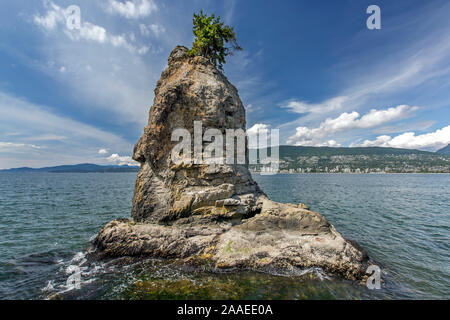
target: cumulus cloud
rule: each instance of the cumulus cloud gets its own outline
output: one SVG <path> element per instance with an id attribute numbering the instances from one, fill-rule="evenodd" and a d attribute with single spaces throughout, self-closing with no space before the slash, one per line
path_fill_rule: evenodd
<path id="1" fill-rule="evenodd" d="M 373 128 L 381 125 L 387 123 L 407 117 L 407 116 L 418 109 L 418 107 L 411 107 L 407 105 L 399 105 L 399 106 L 386 109 L 387 110 L 379 110 L 373 109 L 362 117 L 358 112 L 354 111 L 350 113 L 345 112 L 336 118 L 328 118 L 323 122 L 317 128 L 299 127 L 296 128 L 296 133 L 287 139 L 287 143 L 292 144 L 310 146 L 323 144 L 322 140 L 327 137 L 335 133 L 347 131 L 355 129 L 364 129 Z M 329 141 L 334 141 L 334 144 L 337 145 L 336 141 L 331 140 Z"/>
<path id="2" fill-rule="evenodd" d="M 301 115 L 297 118 L 290 121 L 279 127 L 292 129 L 301 124 L 314 125 L 323 120 L 326 114 L 336 115 L 349 110 L 365 110 L 365 106 L 375 101 L 397 101 L 399 94 L 403 94 L 412 101 L 414 94 L 410 94 L 416 89 L 424 91 L 424 95 L 430 95 L 427 104 L 431 105 L 439 90 L 445 92 L 446 86 L 436 86 L 436 83 L 446 83 L 450 73 L 448 63 L 450 56 L 450 28 L 445 28 L 441 26 L 429 30 L 421 35 L 417 34 L 417 41 L 411 41 L 403 39 L 404 43 L 396 50 L 388 50 L 385 55 L 374 56 L 367 46 L 358 51 L 358 59 L 335 65 L 336 69 L 337 80 L 343 88 L 336 95 L 314 103 L 309 103 L 303 98 L 296 98 L 279 103 L 280 107 Z M 433 24 L 437 26 L 441 23 L 448 25 L 447 19 L 441 14 L 442 8 L 437 9 L 430 6 L 427 14 L 420 10 L 420 19 L 434 19 Z M 352 41 L 355 48 L 364 43 L 359 36 Z M 404 24 L 400 29 L 408 28 L 410 25 Z M 431 86 L 434 90 L 425 90 L 426 86 Z M 361 61 L 370 61 L 370 63 L 361 63 Z"/>
<path id="3" fill-rule="evenodd" d="M 139 164 L 135 161 L 129 156 L 121 156 L 118 154 L 113 154 L 107 158 L 108 161 L 119 165 L 135 166 Z"/>
<path id="4" fill-rule="evenodd" d="M 362 143 L 352 143 L 350 147 L 374 147 L 372 146 L 401 148 L 412 149 L 437 150 L 450 144 L 450 125 L 440 129 L 439 129 L 434 132 L 418 135 L 413 132 L 407 132 L 393 137 L 386 135 L 379 136 L 374 140 L 366 140 Z"/>
<path id="5" fill-rule="evenodd" d="M 257 123 L 258 124 L 254 124 L 251 128 L 247 129 L 247 134 L 251 134 L 266 133 L 266 135 L 269 131 L 269 127 L 271 126 L 267 124 Z"/>
<path id="6" fill-rule="evenodd" d="M 152 24 L 148 25 L 148 26 L 144 24 L 140 24 L 139 29 L 140 27 L 140 31 L 143 36 L 148 36 L 152 34 L 158 37 L 165 32 L 165 28 L 163 26 L 156 24 Z"/>
<path id="7" fill-rule="evenodd" d="M 150 48 L 146 46 L 141 47 L 138 51 L 137 51 L 139 55 L 144 55 L 148 52 Z"/>
<path id="8" fill-rule="evenodd" d="M 43 55 L 47 61 L 56 61 L 52 66 L 43 63 L 37 67 L 39 71 L 46 73 L 58 81 L 63 81 L 70 89 L 65 95 L 67 100 L 72 98 L 83 102 L 79 107 L 84 108 L 106 110 L 119 123 L 133 123 L 127 130 L 136 132 L 145 124 L 148 113 L 149 104 L 153 99 L 153 91 L 148 89 L 154 86 L 161 71 L 161 65 L 167 61 L 156 56 L 150 62 L 146 59 L 114 46 L 100 45 L 87 45 L 74 41 L 67 41 L 65 34 L 60 33 L 57 41 L 50 37 L 45 37 L 45 45 L 55 50 L 44 50 Z M 66 66 L 66 72 L 61 74 L 56 66 Z M 149 47 L 142 47 L 138 53 L 143 54 L 149 51 Z"/>
<path id="9" fill-rule="evenodd" d="M 264 140 L 262 139 L 264 136 L 268 138 L 266 139 L 271 139 L 270 129 L 270 125 L 266 124 L 259 123 L 255 124 L 250 128 L 248 129 L 246 133 L 249 138 L 248 143 L 248 147 L 251 148 L 255 148 L 262 147 L 260 144 L 258 147 L 258 140 L 261 145 L 261 141 L 264 145 Z M 269 145 L 269 142 L 266 143 Z"/>
<path id="10" fill-rule="evenodd" d="M 109 34 L 104 27 L 85 21 L 81 23 L 79 28 L 74 28 L 72 29 L 66 28 L 66 21 L 68 17 L 66 10 L 57 5 L 52 2 L 48 4 L 49 9 L 44 16 L 36 15 L 34 17 L 34 23 L 47 31 L 55 31 L 61 25 L 65 34 L 73 41 L 79 41 L 83 40 L 96 42 L 100 44 L 110 44 L 115 47 L 121 47 L 126 49 L 132 53 L 136 53 L 140 55 L 145 55 L 148 51 L 148 47 L 135 45 L 129 42 L 124 35 L 117 35 Z"/>
<path id="11" fill-rule="evenodd" d="M 98 154 L 103 155 L 107 154 L 108 152 L 108 150 L 103 148 L 98 150 Z"/>
<path id="12" fill-rule="evenodd" d="M 342 145 L 336 141 L 334 140 L 329 140 L 321 143 L 315 144 L 315 146 L 322 147 L 341 147 Z"/>
<path id="13" fill-rule="evenodd" d="M 101 43 L 105 43 L 107 40 L 107 34 L 106 29 L 102 27 L 85 21 L 77 32 L 75 28 L 72 32 L 66 30 L 66 33 L 73 39 L 79 40 L 80 39 L 90 40 L 95 41 Z"/>
<path id="14" fill-rule="evenodd" d="M 139 50 L 130 43 L 129 43 L 124 35 L 117 35 L 115 36 L 111 36 L 110 39 L 110 43 L 115 47 L 121 47 L 125 48 L 131 52 L 136 52 L 137 49 L 139 54 Z M 147 51 L 144 52 L 144 53 L 145 54 Z"/>
<path id="15" fill-rule="evenodd" d="M 73 97 L 81 103 L 79 108 L 106 109 L 111 116 L 107 121 L 114 119 L 120 124 L 129 123 L 138 124 L 137 127 L 127 126 L 127 135 L 136 134 L 141 126 L 145 125 L 149 107 L 154 96 L 152 90 L 167 62 L 167 56 L 175 43 L 190 43 L 192 37 L 189 31 L 191 21 L 181 19 L 173 20 L 174 16 L 186 10 L 179 11 L 180 6 L 190 11 L 194 5 L 190 1 L 177 4 L 165 4 L 167 10 L 154 11 L 149 18 L 124 21 L 121 15 L 110 16 L 98 11 L 99 7 L 105 11 L 109 4 L 109 0 L 100 5 L 91 1 L 84 1 L 81 10 L 81 28 L 85 27 L 86 20 L 106 30 L 104 41 L 100 42 L 102 31 L 98 32 L 97 41 L 91 36 L 89 40 L 80 36 L 80 30 L 68 30 L 63 19 L 56 20 L 54 29 L 48 31 L 40 22 L 47 12 L 60 11 L 60 7 L 54 6 L 51 1 L 46 0 L 34 22 L 44 34 L 37 49 L 42 60 L 27 59 L 26 64 L 61 82 L 70 89 L 65 96 L 69 99 Z M 242 76 L 242 66 L 237 59 L 241 53 L 237 53 L 227 64 L 227 70 L 231 65 L 236 64 L 234 74 L 239 74 L 238 79 L 245 79 L 247 75 Z M 140 24 L 144 25 L 150 34 L 148 39 L 140 32 Z M 64 74 L 59 72 L 59 66 L 65 66 L 66 70 Z M 48 65 L 47 61 L 55 61 L 53 66 Z M 87 32 L 83 32 L 84 37 L 88 37 Z M 227 71 L 228 75 L 232 76 L 233 72 Z M 164 21 L 172 22 L 166 25 Z M 155 33 L 161 34 L 158 38 Z M 229 5 L 222 4 L 225 8 Z M 151 59 L 146 58 L 151 54 Z M 173 6 L 178 10 L 172 10 Z M 242 89 L 244 93 L 249 91 Z"/>
<path id="16" fill-rule="evenodd" d="M 66 19 L 66 15 L 65 10 L 51 2 L 50 1 L 49 5 L 52 9 L 47 11 L 46 15 L 42 16 L 36 15 L 33 17 L 35 24 L 39 25 L 40 26 L 46 30 L 49 31 L 56 29 L 57 25 L 60 23 L 65 23 Z"/>
<path id="17" fill-rule="evenodd" d="M 157 6 L 153 0 L 137 0 L 127 1 L 123 2 L 114 0 L 110 0 L 108 4 L 108 9 L 107 7 L 108 12 L 120 15 L 126 18 L 131 19 L 136 19 L 149 16 L 153 12 L 158 10 Z"/>

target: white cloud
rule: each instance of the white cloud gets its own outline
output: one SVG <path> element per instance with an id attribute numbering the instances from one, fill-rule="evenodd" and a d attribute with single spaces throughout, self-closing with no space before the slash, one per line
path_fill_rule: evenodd
<path id="1" fill-rule="evenodd" d="M 159 57 L 155 54 L 150 62 L 140 57 L 151 51 L 154 55 L 155 50 L 160 50 L 159 46 L 155 44 L 143 46 L 138 45 L 131 35 L 127 38 L 124 33 L 129 34 L 126 29 L 122 35 L 113 35 L 101 27 L 84 21 L 82 16 L 81 30 L 69 30 L 61 19 L 57 24 L 59 31 L 54 28 L 52 37 L 44 37 L 42 41 L 41 54 L 47 61 L 38 64 L 24 56 L 26 63 L 42 72 L 65 82 L 70 88 L 67 98 L 73 95 L 77 100 L 82 99 L 89 108 L 97 108 L 106 110 L 121 123 L 125 122 L 144 125 L 153 96 L 153 91 L 148 89 L 154 86 L 166 62 L 166 57 Z M 46 6 L 46 10 L 59 12 L 63 9 L 51 3 Z M 55 66 L 64 66 L 66 72 L 71 74 L 67 77 L 61 78 L 60 70 Z M 100 45 L 86 45 L 85 41 L 95 42 Z M 71 41 L 67 42 L 67 36 Z M 51 64 L 46 62 L 51 60 Z"/>
<path id="2" fill-rule="evenodd" d="M 148 52 L 150 48 L 146 46 L 141 47 L 138 51 L 139 56 L 140 55 L 144 55 Z"/>
<path id="3" fill-rule="evenodd" d="M 296 113 L 302 114 L 307 113 L 317 113 L 321 114 L 332 111 L 341 109 L 350 98 L 346 96 L 339 96 L 327 100 L 321 103 L 315 104 L 308 103 L 303 101 L 291 100 L 281 104 L 282 109 L 283 108 L 289 109 Z"/>
<path id="4" fill-rule="evenodd" d="M 136 19 L 149 16 L 153 12 L 158 10 L 157 6 L 153 0 L 137 0 L 127 1 L 123 2 L 114 0 L 109 0 L 109 4 L 107 10 L 111 13 L 118 14 L 129 19 Z"/>
<path id="5" fill-rule="evenodd" d="M 330 140 L 323 142 L 315 145 L 315 146 L 322 147 L 341 147 L 341 144 L 334 140 Z"/>
<path id="6" fill-rule="evenodd" d="M 54 30 L 60 22 L 61 23 L 65 23 L 66 19 L 66 15 L 64 10 L 60 7 L 52 3 L 48 4 L 52 9 L 47 11 L 46 15 L 44 16 L 35 15 L 33 18 L 35 23 L 43 28 L 48 31 Z"/>
<path id="7" fill-rule="evenodd" d="M 9 137 L 7 141 L 0 144 L 0 167 L 41 166 L 91 162 L 95 163 L 99 161 L 98 156 L 94 156 L 98 149 L 96 146 L 101 145 L 105 148 L 111 148 L 125 152 L 132 149 L 132 144 L 117 135 L 72 119 L 55 114 L 47 107 L 34 104 L 20 98 L 14 97 L 0 91 L 0 117 L 1 121 L 0 132 L 0 137 Z M 27 152 L 26 156 L 13 156 L 18 152 Z M 33 141 L 39 141 L 38 145 Z"/>
<path id="8" fill-rule="evenodd" d="M 257 123 L 258 124 L 254 124 L 251 128 L 247 129 L 247 134 L 251 134 L 266 133 L 266 135 L 269 131 L 269 127 L 271 126 L 267 124 Z"/>
<path id="9" fill-rule="evenodd" d="M 147 26 L 144 24 L 140 24 L 140 31 L 143 36 L 148 36 L 151 34 L 155 35 L 157 38 L 165 32 L 165 28 L 163 26 L 156 24 L 151 24 Z"/>
<path id="10" fill-rule="evenodd" d="M 411 107 L 407 105 L 400 105 L 398 106 L 389 108 L 385 110 L 380 110 L 372 109 L 369 113 L 365 115 L 360 119 L 355 121 L 355 125 L 360 128 L 370 128 L 378 126 L 385 123 L 400 119 L 406 117 L 420 108 L 416 106 Z"/>
<path id="11" fill-rule="evenodd" d="M 103 155 L 107 154 L 108 152 L 108 150 L 103 148 L 98 150 L 98 154 Z"/>
<path id="12" fill-rule="evenodd" d="M 127 20 L 117 11 L 113 17 L 106 10 L 111 1 L 75 1 L 81 8 L 81 29 L 69 30 L 66 25 L 65 8 L 70 2 L 51 0 L 43 0 L 30 7 L 31 19 L 27 19 L 34 28 L 37 43 L 33 50 L 26 51 L 10 48 L 17 62 L 54 80 L 61 85 L 65 98 L 61 106 L 56 105 L 51 108 L 44 106 L 36 106 L 36 122 L 19 109 L 35 111 L 31 108 L 13 107 L 6 109 L 18 112 L 3 118 L 3 110 L 0 110 L 0 140 L 5 141 L 35 143 L 29 140 L 33 137 L 55 136 L 66 137 L 62 140 L 44 141 L 46 156 L 29 158 L 24 157 L 7 160 L 3 153 L 0 159 L 0 166 L 5 167 L 18 163 L 29 166 L 44 166 L 56 164 L 106 161 L 106 157 L 113 152 L 122 155 L 130 154 L 134 142 L 125 141 L 119 136 L 138 137 L 148 118 L 148 111 L 154 98 L 153 89 L 167 63 L 167 56 L 176 44 L 188 44 L 192 42 L 191 19 L 178 19 L 186 12 L 192 12 L 196 6 L 193 2 L 164 3 L 165 10 L 156 10 L 153 1 L 146 1 L 151 5 L 146 10 L 143 1 L 129 1 L 136 5 L 125 15 L 132 16 L 140 15 L 142 19 Z M 241 51 L 226 64 L 227 75 L 236 74 L 236 79 L 243 80 L 252 75 L 247 68 L 242 75 Z M 88 122 L 97 126 L 85 131 L 81 119 L 92 115 Z M 20 130 L 21 136 L 14 139 L 4 135 L 6 129 L 11 132 Z M 140 33 L 140 24 L 147 26 L 150 33 L 148 40 Z M 66 117 L 67 111 L 66 103 L 80 109 Z M 113 137 L 100 128 L 114 128 L 119 134 Z M 109 154 L 99 156 L 98 151 L 100 147 L 109 149 Z M 217 4 L 225 13 L 229 4 Z M 63 77 L 59 70 L 62 65 L 67 69 Z M 76 122 L 81 124 L 79 132 L 75 132 Z M 103 132 L 96 134 L 89 130 L 96 129 Z M 78 116 L 77 121 L 69 118 L 73 115 Z M 140 56 L 144 54 L 151 54 L 151 58 Z M 135 50 L 130 50 L 126 43 L 133 46 Z M 142 16 L 152 11 L 146 19 Z M 126 41 L 113 37 L 123 37 Z M 47 114 L 52 121 L 47 122 Z M 21 21 L 28 17 L 22 15 Z M 243 94 L 250 91 L 242 89 Z M 35 29 L 40 32 L 36 36 Z M 229 69 L 233 65 L 237 66 L 233 69 Z M 26 121 L 22 121 L 22 113 Z"/>
<path id="13" fill-rule="evenodd" d="M 108 161 L 119 165 L 136 166 L 139 164 L 135 161 L 129 156 L 121 156 L 118 154 L 113 154 L 107 158 Z"/>
<path id="14" fill-rule="evenodd" d="M 371 52 L 358 52 L 358 59 L 333 66 L 335 72 L 338 76 L 336 84 L 337 88 L 342 88 L 336 95 L 315 103 L 309 103 L 303 99 L 293 99 L 279 103 L 279 107 L 301 114 L 301 117 L 282 124 L 279 128 L 293 129 L 300 124 L 311 126 L 316 126 L 328 115 L 336 116 L 340 113 L 350 110 L 365 110 L 365 106 L 374 102 L 379 103 L 380 99 L 387 102 L 392 101 L 398 101 L 398 95 L 403 94 L 417 101 L 412 90 L 421 90 L 428 85 L 432 85 L 436 90 L 438 82 L 444 88 L 444 81 L 449 78 L 450 70 L 448 63 L 450 56 L 450 34 L 447 28 L 438 28 L 431 32 L 427 32 L 420 41 L 410 41 L 396 51 L 387 51 L 383 57 L 373 57 Z M 370 58 L 370 64 L 361 64 L 359 57 Z M 359 37 L 353 44 L 357 46 L 363 43 Z"/>
<path id="15" fill-rule="evenodd" d="M 410 115 L 410 114 L 418 109 L 418 107 L 412 107 L 405 105 L 399 105 L 399 106 L 386 109 L 387 110 L 379 110 L 373 109 L 362 117 L 358 112 L 354 111 L 350 113 L 343 113 L 335 119 L 328 118 L 316 128 L 310 128 L 302 126 L 296 128 L 296 133 L 287 139 L 287 143 L 292 144 L 309 146 L 314 145 L 323 145 L 322 139 L 338 132 L 342 132 L 357 129 L 364 129 L 373 128 L 381 125 L 387 123 L 404 118 Z M 336 146 L 336 141 L 332 140 Z"/>
<path id="16" fill-rule="evenodd" d="M 119 35 L 117 36 L 111 36 L 110 39 L 110 43 L 115 47 L 122 47 L 126 48 L 131 52 L 133 52 L 137 49 L 129 43 L 123 35 Z"/>
<path id="17" fill-rule="evenodd" d="M 393 138 L 387 135 L 378 136 L 375 140 L 366 140 L 362 143 L 352 143 L 350 147 L 370 147 L 374 146 L 412 149 L 437 150 L 450 144 L 450 125 L 440 129 L 439 129 L 434 132 L 418 135 L 413 132 L 406 132 Z"/>
<path id="18" fill-rule="evenodd" d="M 90 40 L 95 41 L 101 43 L 105 43 L 107 39 L 107 34 L 106 29 L 102 27 L 88 22 L 84 22 L 81 26 L 79 30 L 79 37 L 86 40 Z M 73 31 L 72 34 L 77 34 L 77 31 Z"/>
<path id="19" fill-rule="evenodd" d="M 65 9 L 62 8 L 52 2 L 48 4 L 49 9 L 45 16 L 34 15 L 34 20 L 35 24 L 43 28 L 47 31 L 55 31 L 58 26 L 62 26 L 64 32 L 71 40 L 76 41 L 84 40 L 96 42 L 100 44 L 110 44 L 115 47 L 121 47 L 126 49 L 131 53 L 136 53 L 140 55 L 145 55 L 148 51 L 148 47 L 135 45 L 126 40 L 125 36 L 121 35 L 110 35 L 104 27 L 85 21 L 82 22 L 79 29 L 75 28 L 71 30 L 66 27 L 66 21 L 67 17 Z M 131 41 L 136 41 L 135 37 L 130 36 Z"/>
<path id="20" fill-rule="evenodd" d="M 258 148 L 258 140 L 260 142 L 264 140 L 259 140 L 265 135 L 269 140 L 270 138 L 270 125 L 266 124 L 258 123 L 254 124 L 251 128 L 247 129 L 246 133 L 249 138 L 248 143 L 248 147 L 251 148 Z"/>
<path id="21" fill-rule="evenodd" d="M 133 125 L 128 127 L 138 133 L 139 128 L 143 127 L 148 117 L 148 110 L 153 99 L 153 91 L 148 89 L 154 87 L 166 59 L 159 60 L 156 56 L 150 63 L 139 56 L 131 56 L 129 52 L 124 50 L 112 50 L 106 46 L 86 46 L 78 43 L 63 40 L 55 42 L 49 39 L 48 46 L 54 50 L 45 50 L 43 54 L 47 60 L 57 61 L 55 65 L 65 65 L 67 77 L 61 77 L 59 70 L 51 66 L 36 66 L 38 70 L 62 82 L 71 89 L 66 94 L 66 99 L 73 99 L 79 102 L 81 108 L 94 109 L 108 112 L 108 122 L 113 120 L 120 124 L 128 123 Z M 141 53 L 145 53 L 149 48 L 144 48 Z"/>
<path id="22" fill-rule="evenodd" d="M 77 102 L 81 101 L 80 107 L 108 110 L 108 121 L 116 121 L 121 124 L 126 123 L 138 124 L 137 128 L 144 126 L 148 115 L 148 110 L 154 97 L 152 90 L 166 65 L 169 52 L 177 44 L 189 44 L 192 40 L 190 20 L 175 18 L 180 14 L 179 7 L 187 7 L 182 12 L 189 10 L 195 5 L 189 2 L 177 4 L 164 4 L 167 10 L 152 12 L 151 19 L 125 21 L 118 15 L 112 17 L 96 11 L 100 5 L 88 0 L 81 6 L 81 26 L 84 31 L 66 29 L 66 22 L 61 19 L 51 31 L 51 36 L 47 36 L 47 31 L 40 40 L 41 46 L 37 48 L 40 57 L 46 60 L 45 62 L 24 57 L 28 65 L 55 78 L 69 88 L 67 99 L 74 98 Z M 235 84 L 242 90 L 241 98 L 245 101 L 245 95 L 249 93 L 248 86 L 241 84 L 252 74 L 246 69 L 242 75 L 243 66 L 253 59 L 242 52 L 238 52 L 227 62 L 227 76 L 237 75 Z M 48 11 L 60 11 L 59 6 L 47 4 L 39 15 L 46 16 Z M 56 67 L 66 66 L 66 76 L 62 78 Z M 144 26 L 143 31 L 149 33 L 149 39 L 141 35 L 140 24 Z M 261 88 L 268 81 L 260 81 L 255 87 Z M 93 25 L 105 29 L 104 33 L 98 29 L 94 33 Z M 105 11 L 110 2 L 105 0 L 102 6 Z M 54 61 L 55 65 L 47 66 L 46 61 Z M 147 59 L 144 55 L 151 55 L 151 59 Z M 139 8 L 140 1 L 134 1 Z M 222 5 L 228 8 L 228 3 Z M 86 26 L 87 18 L 90 24 Z"/>
<path id="23" fill-rule="evenodd" d="M 42 147 L 32 144 L 19 143 L 5 142 L 1 142 L 0 140 L 0 151 L 7 151 L 19 149 L 26 149 L 24 150 L 31 149 L 39 149 Z"/>

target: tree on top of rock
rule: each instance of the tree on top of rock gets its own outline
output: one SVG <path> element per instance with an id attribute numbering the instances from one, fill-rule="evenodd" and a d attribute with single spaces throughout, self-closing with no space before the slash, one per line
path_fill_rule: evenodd
<path id="1" fill-rule="evenodd" d="M 201 11 L 198 15 L 194 13 L 193 24 L 193 32 L 195 39 L 192 49 L 189 50 L 189 54 L 193 56 L 203 56 L 221 70 L 225 61 L 225 57 L 231 54 L 233 50 L 242 50 L 242 49 L 237 42 L 235 33 L 232 27 L 225 25 L 220 20 L 220 16 L 215 17 L 215 15 L 208 16 Z M 229 43 L 230 47 L 225 46 Z"/>

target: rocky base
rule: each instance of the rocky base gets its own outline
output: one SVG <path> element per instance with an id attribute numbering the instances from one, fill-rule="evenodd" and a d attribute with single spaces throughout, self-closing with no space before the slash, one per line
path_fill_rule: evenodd
<path id="1" fill-rule="evenodd" d="M 368 263 L 367 255 L 356 245 L 344 239 L 322 215 L 308 210 L 305 205 L 283 204 L 270 201 L 254 181 L 248 169 L 248 164 L 237 161 L 237 148 L 230 151 L 224 148 L 222 157 L 234 159 L 217 163 L 183 161 L 179 163 L 172 160 L 172 152 L 177 145 L 172 139 L 173 131 L 182 127 L 192 137 L 201 133 L 203 138 L 209 128 L 215 128 L 218 135 L 226 138 L 228 131 L 234 132 L 246 129 L 245 110 L 237 90 L 209 60 L 203 57 L 191 57 L 185 47 L 177 46 L 169 56 L 168 65 L 156 86 L 154 102 L 150 110 L 149 121 L 134 149 L 133 158 L 142 164 L 136 182 L 131 214 L 132 220 L 122 219 L 112 221 L 103 228 L 95 240 L 96 249 L 95 254 L 112 257 L 127 256 L 146 256 L 176 259 L 184 263 L 207 265 L 214 270 L 246 269 L 263 270 L 286 273 L 297 268 L 321 267 L 325 272 L 341 275 L 349 280 L 362 278 Z M 201 155 L 207 157 L 210 138 L 202 142 Z M 244 148 L 244 154 L 248 154 L 247 141 L 236 141 L 236 145 Z M 183 150 L 182 154 L 185 159 L 190 159 L 189 150 Z M 199 120 L 202 128 L 195 128 Z M 186 144 L 191 146 L 195 137 Z"/>
<path id="2" fill-rule="evenodd" d="M 100 232 L 94 242 L 97 249 L 95 254 L 105 257 L 134 256 L 148 256 L 172 259 L 181 259 L 183 263 L 207 265 L 214 270 L 244 269 L 282 271 L 285 275 L 290 269 L 301 268 L 319 267 L 329 274 L 335 274 L 351 280 L 363 279 L 368 263 L 368 256 L 359 246 L 343 238 L 321 214 L 310 211 L 304 205 L 280 204 L 261 196 L 258 200 L 261 206 L 261 213 L 251 218 L 243 220 L 236 225 L 229 221 L 213 220 L 209 217 L 195 216 L 177 220 L 171 226 L 151 223 L 137 223 L 124 219 L 117 219 L 107 224 Z"/>

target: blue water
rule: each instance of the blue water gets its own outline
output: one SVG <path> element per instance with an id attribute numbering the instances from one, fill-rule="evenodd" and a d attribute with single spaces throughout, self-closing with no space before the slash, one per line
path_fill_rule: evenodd
<path id="1" fill-rule="evenodd" d="M 381 290 L 369 290 L 364 286 L 324 275 L 315 269 L 300 279 L 253 273 L 227 274 L 214 274 L 183 269 L 155 259 L 140 260 L 120 259 L 115 261 L 87 262 L 84 255 L 91 239 L 104 224 L 117 217 L 129 217 L 136 173 L 90 174 L 62 174 L 34 173 L 30 174 L 0 174 L 0 299 L 44 299 L 57 296 L 72 299 L 206 298 L 343 299 L 413 299 L 450 299 L 450 174 L 337 175 L 327 174 L 284 175 L 266 176 L 254 175 L 255 179 L 271 199 L 282 202 L 305 203 L 313 210 L 320 212 L 347 238 L 355 240 L 364 247 L 382 270 L 383 285 Z M 81 268 L 82 284 L 80 290 L 67 282 L 73 265 Z"/>
<path id="2" fill-rule="evenodd" d="M 312 210 L 322 213 L 345 238 L 355 240 L 367 250 L 370 257 L 376 260 L 387 274 L 388 279 L 392 281 L 392 297 L 402 294 L 401 298 L 450 298 L 450 174 L 393 174 L 383 175 L 311 174 L 309 175 L 290 175 L 260 176 L 254 177 L 272 199 L 282 202 L 303 202 L 309 205 Z"/>

